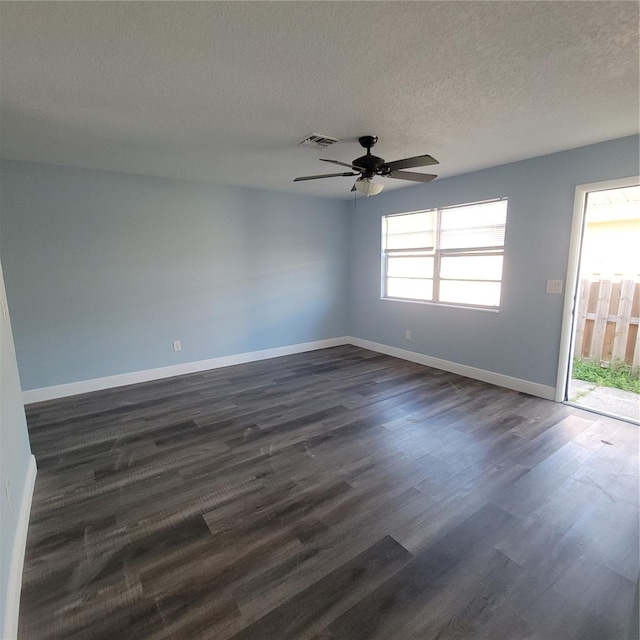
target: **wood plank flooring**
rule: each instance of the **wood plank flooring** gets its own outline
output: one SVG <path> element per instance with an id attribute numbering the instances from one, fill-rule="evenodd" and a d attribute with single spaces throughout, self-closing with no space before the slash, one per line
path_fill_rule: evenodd
<path id="1" fill-rule="evenodd" d="M 28 406 L 29 433 L 39 469 L 31 516 L 24 573 L 19 636 L 20 640 L 143 640 L 409 640 L 477 638 L 515 640 L 638 639 L 638 430 L 637 426 L 349 346 L 344 346 Z"/>

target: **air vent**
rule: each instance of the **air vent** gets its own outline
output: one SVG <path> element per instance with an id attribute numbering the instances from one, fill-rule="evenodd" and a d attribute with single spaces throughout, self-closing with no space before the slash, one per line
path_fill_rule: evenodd
<path id="1" fill-rule="evenodd" d="M 298 146 L 310 147 L 316 149 L 321 148 L 325 148 L 339 141 L 338 139 L 328 136 L 313 133 L 298 142 Z"/>

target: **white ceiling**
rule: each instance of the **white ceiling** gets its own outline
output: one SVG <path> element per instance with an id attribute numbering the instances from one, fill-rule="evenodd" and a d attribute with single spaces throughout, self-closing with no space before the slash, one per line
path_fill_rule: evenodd
<path id="1" fill-rule="evenodd" d="M 422 170 L 448 176 L 639 132 L 638 2 L 452 2 L 257 2 L 0 2 L 0 153 L 2 157 L 213 183 L 221 183 L 335 197 L 349 197 L 350 177 L 293 184 L 294 176 L 334 172 L 340 168 L 318 161 L 319 156 L 349 161 L 362 154 L 356 136 L 373 133 L 381 138 L 374 152 L 388 160 L 426 153 L 440 159 L 440 166 Z M 312 132 L 338 137 L 342 141 L 323 152 L 296 146 L 296 142 Z M 384 178 L 385 189 L 407 187 L 413 184 Z"/>
<path id="2" fill-rule="evenodd" d="M 634 220 L 636 224 L 640 223 L 640 186 L 633 186 L 592 192 L 588 194 L 586 211 L 588 223 L 605 222 L 624 220 Z M 636 257 L 635 262 L 640 266 L 637 249 L 634 253 Z M 631 228 L 626 231 L 631 232 Z"/>

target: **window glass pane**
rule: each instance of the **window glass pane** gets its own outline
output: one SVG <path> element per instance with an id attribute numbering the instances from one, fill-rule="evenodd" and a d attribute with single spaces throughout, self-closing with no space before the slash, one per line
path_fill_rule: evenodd
<path id="1" fill-rule="evenodd" d="M 412 299 L 419 300 L 432 300 L 433 280 L 427 279 L 387 278 L 387 296 L 391 297 Z"/>
<path id="2" fill-rule="evenodd" d="M 432 248 L 434 245 L 434 236 L 433 232 L 428 232 L 424 231 L 422 232 L 406 233 L 405 234 L 387 235 L 386 250 L 414 248 Z"/>
<path id="3" fill-rule="evenodd" d="M 387 234 L 398 234 L 409 233 L 419 231 L 433 230 L 435 227 L 435 211 L 421 212 L 403 215 L 389 216 L 386 218 L 387 224 Z"/>
<path id="4" fill-rule="evenodd" d="M 445 302 L 498 307 L 500 302 L 501 283 L 470 281 L 453 281 L 441 280 L 440 285 L 440 301 Z"/>
<path id="5" fill-rule="evenodd" d="M 501 280 L 502 272 L 503 256 L 498 255 L 496 256 L 442 256 L 441 261 L 440 275 L 444 278 L 474 280 Z"/>
<path id="6" fill-rule="evenodd" d="M 507 205 L 506 201 L 496 202 L 446 209 L 441 212 L 441 241 L 440 245 L 442 249 L 478 247 L 503 246 L 504 241 Z"/>
<path id="7" fill-rule="evenodd" d="M 391 277 L 404 277 L 429 278 L 433 278 L 433 267 L 434 257 L 412 256 L 396 256 L 398 257 L 389 256 L 387 263 L 387 275 Z"/>
<path id="8" fill-rule="evenodd" d="M 507 205 L 507 200 L 443 209 L 441 213 L 441 228 L 445 230 L 504 225 L 506 223 Z"/>
<path id="9" fill-rule="evenodd" d="M 440 245 L 442 249 L 468 248 L 483 247 L 504 246 L 504 241 L 505 231 L 504 227 L 484 227 L 482 228 L 476 228 L 449 230 L 441 232 L 441 241 Z"/>
<path id="10" fill-rule="evenodd" d="M 434 247 L 435 218 L 436 214 L 433 210 L 411 214 L 385 217 L 386 229 L 386 239 L 385 248 L 390 249 L 413 248 L 417 247 L 424 248 Z"/>

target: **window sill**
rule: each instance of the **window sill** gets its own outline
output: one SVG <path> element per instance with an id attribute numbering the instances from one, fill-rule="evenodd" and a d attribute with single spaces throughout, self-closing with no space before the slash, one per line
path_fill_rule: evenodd
<path id="1" fill-rule="evenodd" d="M 496 314 L 500 312 L 500 307 L 487 307 L 475 305 L 471 305 L 426 301 L 410 299 L 385 297 L 381 295 L 380 300 L 385 302 L 400 303 L 407 303 L 427 306 L 458 309 L 494 313 Z"/>

